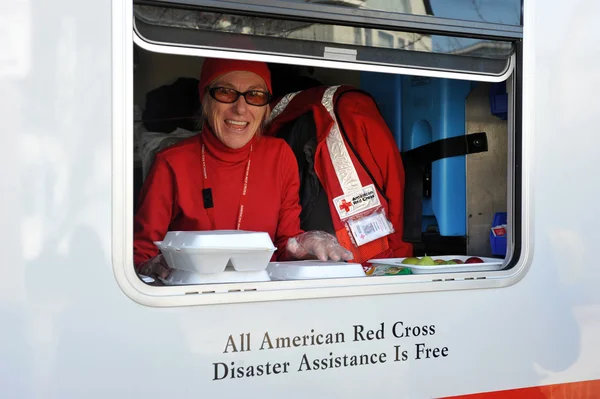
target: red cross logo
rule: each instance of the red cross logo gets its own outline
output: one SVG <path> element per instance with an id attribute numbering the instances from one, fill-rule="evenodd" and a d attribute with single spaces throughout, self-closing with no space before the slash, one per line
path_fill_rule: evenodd
<path id="1" fill-rule="evenodd" d="M 345 199 L 343 199 L 339 206 L 340 209 L 345 211 L 346 213 L 349 212 L 350 208 L 352 207 L 352 203 L 347 202 Z"/>

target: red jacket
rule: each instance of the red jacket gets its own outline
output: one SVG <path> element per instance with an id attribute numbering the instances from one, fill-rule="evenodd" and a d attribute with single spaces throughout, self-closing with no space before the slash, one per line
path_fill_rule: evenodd
<path id="1" fill-rule="evenodd" d="M 201 145 L 204 141 L 207 174 L 212 183 L 215 229 L 234 230 L 236 226 L 246 167 L 251 145 L 253 146 L 246 199 L 240 230 L 268 232 L 278 250 L 274 257 L 279 258 L 283 252 L 288 239 L 301 233 L 299 217 L 301 210 L 299 203 L 299 175 L 297 163 L 293 153 L 284 140 L 271 137 L 255 138 L 243 148 L 235 150 L 225 147 L 208 128 L 200 133 L 158 153 L 141 190 L 138 209 L 134 221 L 134 262 L 135 266 L 159 253 L 153 242 L 162 240 L 168 231 L 180 230 L 187 231 L 213 229 L 208 213 L 204 207 L 202 192 L 204 185 Z"/>
<path id="2" fill-rule="evenodd" d="M 374 256 L 379 257 L 403 257 L 412 256 L 413 249 L 411 244 L 403 241 L 404 170 L 401 156 L 394 138 L 372 99 L 363 93 L 353 91 L 340 96 L 336 106 L 338 123 L 345 131 L 351 144 L 359 155 L 366 168 L 371 174 L 377 185 L 382 189 L 387 201 L 380 195 L 382 203 L 388 214 L 388 219 L 392 222 L 395 232 L 387 236 L 389 249 Z M 325 142 L 333 124 L 333 119 L 321 102 L 327 87 L 317 87 L 297 93 L 280 114 L 276 111 L 281 99 L 274 107 L 274 117 L 268 129 L 267 135 L 276 135 L 278 128 L 310 110 L 313 114 L 317 130 L 318 145 L 315 156 L 315 170 L 328 195 L 331 213 L 336 230 L 343 231 L 343 226 L 332 203 L 332 199 L 342 194 L 342 190 L 334 171 L 328 148 Z M 368 184 L 372 181 L 345 141 L 348 152 L 362 184 Z M 347 86 L 343 86 L 336 91 L 334 103 L 341 92 L 354 89 Z"/>

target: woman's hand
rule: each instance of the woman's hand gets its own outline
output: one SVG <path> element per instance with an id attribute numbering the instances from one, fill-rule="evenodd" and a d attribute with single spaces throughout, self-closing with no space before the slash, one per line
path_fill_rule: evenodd
<path id="1" fill-rule="evenodd" d="M 322 261 L 332 260 L 337 261 L 343 260 L 348 261 L 353 259 L 353 254 L 349 251 L 340 245 L 336 238 L 332 235 L 323 231 L 310 231 L 301 234 L 288 240 L 286 247 L 287 257 L 295 259 L 307 259 L 316 258 Z"/>
<path id="2" fill-rule="evenodd" d="M 151 277 L 155 279 L 157 278 L 161 278 L 165 279 L 169 277 L 171 270 L 168 266 L 167 263 L 162 254 L 156 256 L 145 261 L 139 265 L 137 269 L 139 274 Z"/>

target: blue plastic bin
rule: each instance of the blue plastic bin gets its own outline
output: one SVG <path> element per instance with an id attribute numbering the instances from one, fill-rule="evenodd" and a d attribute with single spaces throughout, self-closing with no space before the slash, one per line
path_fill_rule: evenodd
<path id="1" fill-rule="evenodd" d="M 402 106 L 403 110 L 402 131 L 402 149 L 407 151 L 435 141 L 465 134 L 465 101 L 471 90 L 471 82 L 458 80 L 404 76 L 402 83 Z M 423 199 L 423 218 L 436 220 L 440 235 L 445 236 L 466 236 L 466 172 L 465 155 L 436 160 L 432 165 L 431 188 L 431 198 Z"/>
<path id="2" fill-rule="evenodd" d="M 508 97 L 506 89 L 506 82 L 501 82 L 499 83 L 492 83 L 490 90 L 490 110 L 492 114 L 503 120 L 507 120 L 508 108 Z"/>
<path id="3" fill-rule="evenodd" d="M 472 82 L 459 80 L 362 72 L 360 86 L 373 95 L 401 151 L 407 151 L 435 141 L 465 134 L 465 101 L 472 88 Z M 466 170 L 465 155 L 436 160 L 432 165 L 431 188 L 431 198 L 423 198 L 423 231 L 434 225 L 442 236 L 466 236 Z"/>
<path id="4" fill-rule="evenodd" d="M 490 229 L 490 240 L 492 252 L 492 255 L 499 256 L 506 256 L 507 244 L 507 236 L 500 237 L 496 237 Z M 494 218 L 491 227 L 508 223 L 507 222 L 507 212 L 499 212 L 494 215 Z"/>

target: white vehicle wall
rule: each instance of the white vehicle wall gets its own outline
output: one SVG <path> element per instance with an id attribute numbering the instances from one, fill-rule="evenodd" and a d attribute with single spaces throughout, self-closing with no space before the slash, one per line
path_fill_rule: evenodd
<path id="1" fill-rule="evenodd" d="M 123 67 L 117 61 L 131 48 L 131 33 L 124 31 L 131 7 L 121 1 L 21 0 L 2 3 L 3 49 L 0 59 L 4 150 L 0 162 L 2 277 L 0 281 L 0 396 L 7 398 L 196 398 L 200 397 L 323 398 L 430 398 L 600 379 L 600 269 L 597 264 L 600 218 L 597 208 L 600 186 L 595 160 L 600 142 L 597 126 L 600 82 L 597 20 L 600 16 L 600 3 L 525 0 L 523 100 L 523 237 L 521 258 L 513 273 L 526 268 L 523 279 L 508 287 L 467 290 L 453 289 L 442 291 L 153 308 L 132 300 L 116 282 L 114 262 L 121 258 L 114 243 L 115 178 L 127 189 L 127 179 L 115 172 L 115 140 L 131 132 L 118 130 L 126 110 L 114 105 Z M 277 338 L 310 335 L 344 333 L 344 343 L 268 349 L 265 334 L 275 342 Z M 302 360 L 328 359 L 334 356 L 376 354 L 377 364 L 310 371 Z M 225 366 L 244 367 L 288 362 L 277 374 L 220 379 Z M 414 336 L 405 327 L 427 326 L 428 335 Z M 365 340 L 354 340 L 356 331 L 362 331 Z"/>

